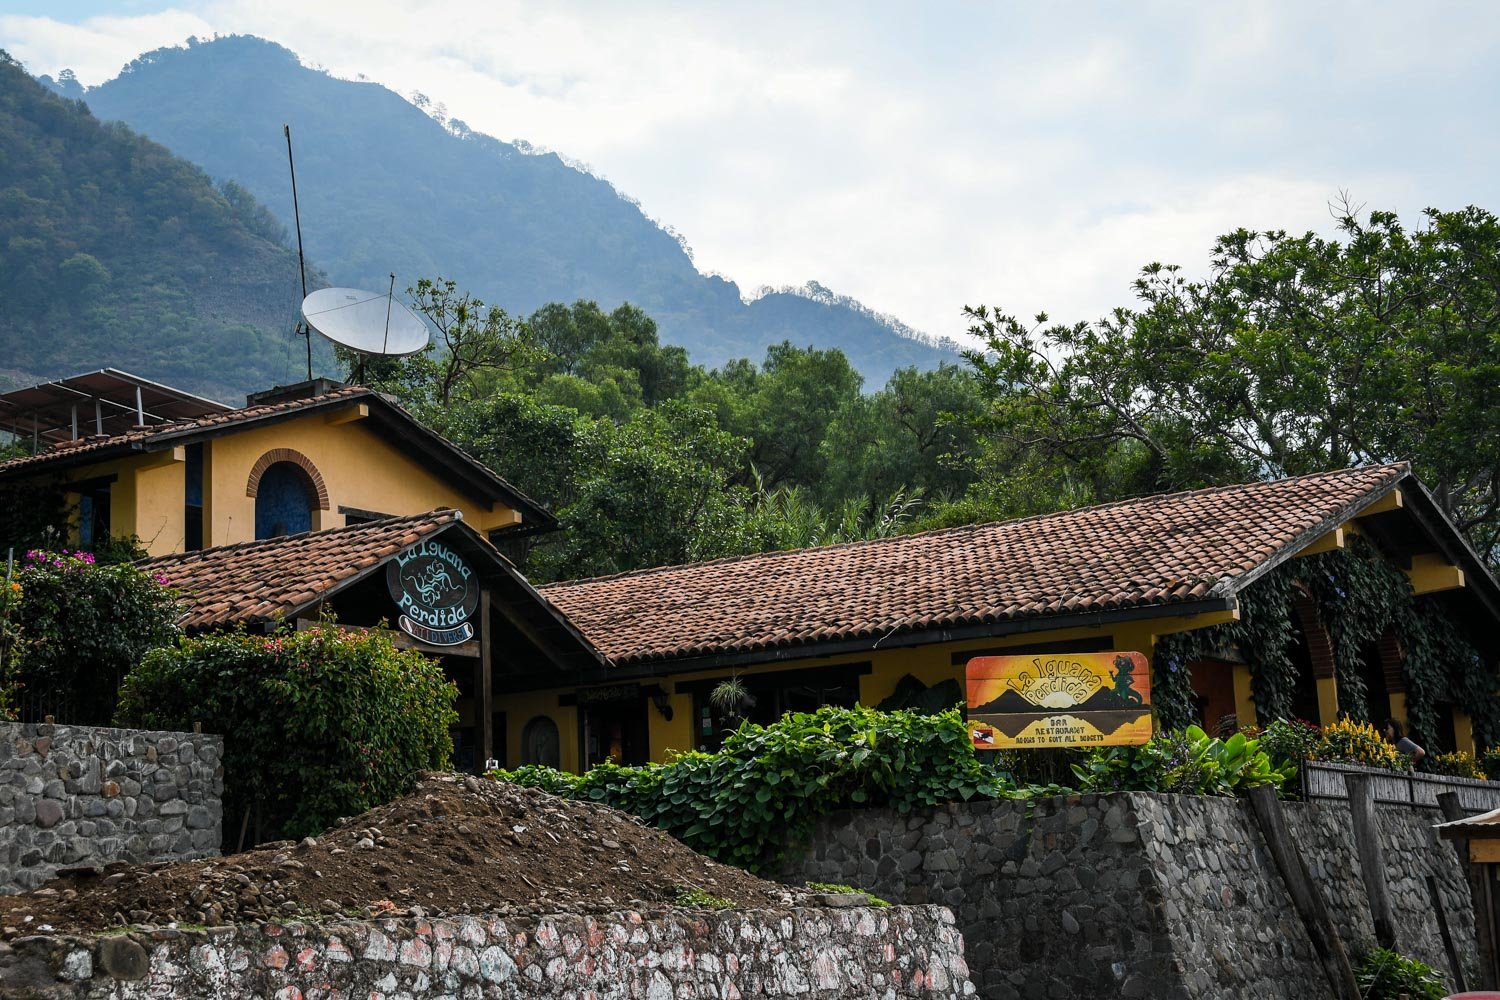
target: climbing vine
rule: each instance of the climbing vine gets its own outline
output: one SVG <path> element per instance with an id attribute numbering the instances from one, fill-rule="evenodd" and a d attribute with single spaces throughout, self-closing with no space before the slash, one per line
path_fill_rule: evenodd
<path id="1" fill-rule="evenodd" d="M 1414 595 L 1405 574 L 1384 560 L 1372 546 L 1356 536 L 1350 547 L 1286 563 L 1239 594 L 1241 619 L 1209 628 L 1164 637 L 1157 643 L 1153 698 L 1162 728 L 1180 728 L 1197 721 L 1189 665 L 1194 660 L 1213 657 L 1228 645 L 1237 645 L 1250 664 L 1252 689 L 1262 722 L 1291 717 L 1298 677 L 1292 649 L 1300 639 L 1295 613 L 1296 588 L 1303 588 L 1314 600 L 1332 641 L 1341 712 L 1356 720 L 1380 722 L 1381 708 L 1372 712 L 1361 668 L 1368 647 L 1390 632 L 1402 646 L 1408 721 L 1420 738 L 1431 740 L 1436 730 L 1438 704 L 1449 700 L 1471 714 L 1476 741 L 1483 747 L 1500 742 L 1500 705 L 1495 697 L 1496 677 L 1439 600 Z"/>
<path id="2" fill-rule="evenodd" d="M 1156 646 L 1156 659 L 1167 666 L 1153 677 L 1153 702 L 1157 708 L 1159 729 L 1180 729 L 1197 723 L 1197 709 L 1191 683 L 1190 662 L 1213 657 L 1229 646 L 1237 646 L 1250 661 L 1252 691 L 1257 705 L 1267 718 L 1290 718 L 1298 673 L 1290 652 L 1297 635 L 1293 617 L 1294 582 L 1290 576 L 1275 571 L 1239 594 L 1240 619 L 1217 626 L 1163 637 Z"/>

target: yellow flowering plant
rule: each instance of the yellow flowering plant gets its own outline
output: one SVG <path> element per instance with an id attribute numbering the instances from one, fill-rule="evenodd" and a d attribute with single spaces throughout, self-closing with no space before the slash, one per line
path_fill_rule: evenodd
<path id="1" fill-rule="evenodd" d="M 1430 760 L 1430 768 L 1433 773 L 1447 776 L 1486 780 L 1488 776 L 1484 767 L 1468 752 L 1460 750 L 1437 755 Z"/>
<path id="2" fill-rule="evenodd" d="M 1373 725 L 1367 722 L 1357 722 L 1345 717 L 1324 728 L 1320 739 L 1312 754 L 1312 759 L 1325 762 L 1352 764 L 1397 771 L 1411 770 L 1410 760 L 1385 739 Z"/>

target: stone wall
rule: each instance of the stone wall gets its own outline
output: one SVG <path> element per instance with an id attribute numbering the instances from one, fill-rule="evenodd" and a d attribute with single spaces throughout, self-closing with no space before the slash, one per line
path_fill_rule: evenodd
<path id="1" fill-rule="evenodd" d="M 803 998 L 956 998 L 973 995 L 952 914 L 939 907 L 797 908 L 756 911 L 676 910 L 653 914 L 624 912 L 593 916 L 505 917 L 245 926 L 197 932 L 163 930 L 87 938 L 35 936 L 0 946 L 0 995 L 17 998 L 292 998 L 324 996 L 571 998 L 667 1000 L 731 1000 L 794 995 Z"/>
<path id="2" fill-rule="evenodd" d="M 221 834 L 222 737 L 212 735 L 43 724 L 0 723 L 0 893 L 21 891 L 41 884 L 60 868 L 124 861 L 184 860 L 218 854 Z"/>
<path id="3" fill-rule="evenodd" d="M 899 903 L 943 903 L 956 913 L 974 983 L 987 998 L 1107 996 L 1166 998 L 1236 998 L 1255 995 L 1323 1000 L 1330 990 L 1246 802 L 1220 798 L 1118 793 L 951 805 L 906 815 L 882 809 L 842 813 L 820 823 L 805 854 L 788 863 L 787 879 L 851 884 Z M 1382 805 L 1378 809 L 1402 951 L 1447 970 L 1424 878 L 1435 873 L 1461 956 L 1475 951 L 1470 899 L 1454 850 L 1431 831 L 1436 812 Z M 1355 958 L 1375 943 L 1345 803 L 1287 803 L 1288 822 Z"/>

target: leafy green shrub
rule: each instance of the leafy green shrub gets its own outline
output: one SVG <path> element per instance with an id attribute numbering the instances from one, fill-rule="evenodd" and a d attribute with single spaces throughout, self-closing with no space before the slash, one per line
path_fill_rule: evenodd
<path id="1" fill-rule="evenodd" d="M 19 584 L 11 620 L 14 630 L 15 674 L 27 695 L 43 703 L 55 699 L 69 716 L 61 720 L 77 724 L 108 724 L 114 712 L 119 683 L 150 649 L 166 646 L 178 639 L 177 621 L 181 609 L 167 579 L 147 574 L 132 564 L 102 564 L 89 552 L 47 552 L 33 549 L 25 554 L 12 582 Z"/>
<path id="2" fill-rule="evenodd" d="M 1140 791 L 1222 795 L 1232 795 L 1258 785 L 1273 784 L 1279 788 L 1296 770 L 1275 767 L 1257 741 L 1238 733 L 1226 741 L 1210 737 L 1200 728 L 1192 725 L 1185 730 L 1159 734 L 1141 747 L 1109 747 L 1093 752 L 1083 764 L 1073 766 L 1082 790 L 1091 792 Z"/>
<path id="3" fill-rule="evenodd" d="M 1313 759 L 1326 762 L 1352 764 L 1390 770 L 1402 771 L 1411 770 L 1410 760 L 1399 752 L 1369 722 L 1356 722 L 1346 717 L 1324 728 Z"/>
<path id="4" fill-rule="evenodd" d="M 1355 973 L 1363 1000 L 1397 1000 L 1402 997 L 1408 997 L 1412 1000 L 1441 1000 L 1447 993 L 1443 980 L 1433 968 L 1417 960 L 1408 959 L 1396 952 L 1377 948 L 1369 954 Z"/>
<path id="5" fill-rule="evenodd" d="M 1491 747 L 1481 753 L 1478 760 L 1478 766 L 1486 775 L 1495 776 L 1492 780 L 1500 780 L 1500 747 Z"/>
<path id="6" fill-rule="evenodd" d="M 1274 764 L 1289 763 L 1295 765 L 1313 758 L 1322 739 L 1322 730 L 1315 724 L 1302 720 L 1291 720 L 1277 719 L 1262 729 L 1255 728 L 1244 730 L 1247 737 L 1258 739 L 1261 750 L 1267 753 Z"/>
<path id="7" fill-rule="evenodd" d="M 20 636 L 15 614 L 22 592 L 21 585 L 8 573 L 0 583 L 0 722 L 16 719 L 15 700 L 19 689 L 14 662 Z"/>
<path id="8" fill-rule="evenodd" d="M 124 726 L 184 730 L 200 720 L 206 731 L 225 734 L 225 830 L 231 830 L 249 808 L 266 839 L 316 834 L 340 815 L 355 815 L 407 792 L 417 771 L 448 767 L 452 751 L 449 729 L 458 719 L 452 705 L 458 692 L 437 663 L 415 652 L 397 650 L 383 632 L 355 633 L 327 625 L 265 637 L 234 633 L 185 638 L 172 647 L 151 651 L 122 685 L 118 722 Z"/>
<path id="9" fill-rule="evenodd" d="M 956 709 L 930 716 L 856 708 L 825 707 L 811 714 L 789 714 L 769 726 L 746 724 L 727 737 L 719 753 L 684 753 L 663 764 L 628 767 L 603 764 L 578 777 L 536 767 L 496 773 L 496 777 L 542 788 L 557 794 L 603 802 L 633 814 L 666 831 L 699 852 L 754 870 L 772 869 L 789 841 L 805 835 L 817 818 L 840 808 L 887 806 L 902 811 L 980 796 L 996 797 L 1011 792 L 977 758 L 963 721 Z"/>
<path id="10" fill-rule="evenodd" d="M 1470 753 L 1460 750 L 1434 756 L 1429 759 L 1429 767 L 1432 773 L 1448 776 L 1487 780 L 1489 774 Z"/>
<path id="11" fill-rule="evenodd" d="M 1073 783 L 1075 766 L 1086 763 L 1092 751 L 1067 748 L 1048 748 L 986 751 L 981 759 L 1011 782 L 1019 786 L 1059 786 Z"/>

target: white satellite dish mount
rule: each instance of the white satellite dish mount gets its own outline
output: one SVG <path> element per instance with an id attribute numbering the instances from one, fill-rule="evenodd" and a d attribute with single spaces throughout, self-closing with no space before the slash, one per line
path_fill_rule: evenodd
<path id="1" fill-rule="evenodd" d="M 359 357 L 357 378 L 362 379 L 365 357 L 401 357 L 419 353 L 429 345 L 429 332 L 424 322 L 404 304 L 394 299 L 395 275 L 391 274 L 391 287 L 385 294 L 343 287 L 321 289 L 306 296 L 301 307 L 302 316 L 309 328 L 332 342 L 355 352 Z"/>

